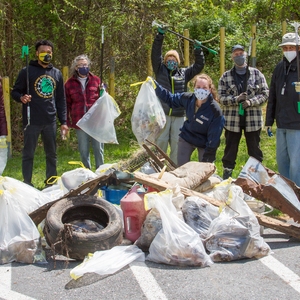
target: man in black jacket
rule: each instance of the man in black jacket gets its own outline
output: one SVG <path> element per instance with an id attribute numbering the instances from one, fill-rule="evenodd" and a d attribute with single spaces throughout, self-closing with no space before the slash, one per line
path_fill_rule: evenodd
<path id="1" fill-rule="evenodd" d="M 53 44 L 47 40 L 42 40 L 37 42 L 35 46 L 36 52 L 37 60 L 30 61 L 28 68 L 26 67 L 21 70 L 14 85 L 11 95 L 14 100 L 22 103 L 22 110 L 24 133 L 24 145 L 22 153 L 22 172 L 25 183 L 32 185 L 32 177 L 34 154 L 40 134 L 42 139 L 46 156 L 46 183 L 49 178 L 57 175 L 56 165 L 57 161 L 56 146 L 56 114 L 61 125 L 61 131 L 68 132 L 68 127 L 66 124 L 66 103 L 62 73 L 50 63 L 53 51 Z M 27 88 L 27 79 L 29 85 Z"/>
<path id="2" fill-rule="evenodd" d="M 201 72 L 204 66 L 204 56 L 200 47 L 196 43 L 194 52 L 195 58 L 195 63 L 187 68 L 179 68 L 180 62 L 179 53 L 175 50 L 171 50 L 166 53 L 164 57 L 162 55 L 162 48 L 165 30 L 159 26 L 158 31 L 153 43 L 151 56 L 152 62 L 152 67 L 157 81 L 160 85 L 168 90 L 173 94 L 187 91 L 188 82 Z M 165 103 L 161 101 L 166 117 L 166 124 L 156 142 L 157 145 L 165 152 L 167 152 L 168 144 L 170 144 L 170 159 L 177 165 L 178 142 L 179 138 L 180 130 L 184 122 L 185 114 L 184 108 L 171 108 Z"/>
<path id="3" fill-rule="evenodd" d="M 293 181 L 300 187 L 300 162 L 299 158 L 300 148 L 300 99 L 296 89 L 295 83 L 298 83 L 297 52 L 299 52 L 299 46 L 296 50 L 296 33 L 286 33 L 282 39 L 282 43 L 278 46 L 282 48 L 284 57 L 277 65 L 273 72 L 271 81 L 269 98 L 267 107 L 265 124 L 268 128 L 268 135 L 272 135 L 271 127 L 276 119 L 277 128 L 276 133 L 276 157 L 279 173 Z M 300 41 L 298 36 L 298 43 Z"/>

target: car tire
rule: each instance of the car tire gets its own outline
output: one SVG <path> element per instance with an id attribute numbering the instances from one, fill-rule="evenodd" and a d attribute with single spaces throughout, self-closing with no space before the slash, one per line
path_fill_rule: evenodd
<path id="1" fill-rule="evenodd" d="M 112 204 L 105 200 L 92 195 L 80 195 L 75 197 L 65 198 L 52 205 L 48 212 L 45 220 L 44 233 L 47 242 L 56 253 L 61 254 L 74 259 L 83 260 L 88 253 L 93 253 L 96 251 L 107 250 L 122 243 L 123 239 L 123 229 L 121 217 L 117 210 Z M 85 230 L 78 232 L 71 223 L 78 220 L 88 220 L 100 225 L 102 229 L 95 231 Z"/>

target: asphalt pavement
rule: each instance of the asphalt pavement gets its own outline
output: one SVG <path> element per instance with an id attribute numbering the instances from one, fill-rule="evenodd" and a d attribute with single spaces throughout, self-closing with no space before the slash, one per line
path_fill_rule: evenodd
<path id="1" fill-rule="evenodd" d="M 50 250 L 46 250 L 47 264 L 24 264 L 14 262 L 10 264 L 0 265 L 0 299 L 45 299 L 49 300 L 66 299 L 152 299 L 258 299 L 300 299 L 300 241 L 270 229 L 265 229 L 262 236 L 271 248 L 273 253 L 261 259 L 246 259 L 228 262 L 216 263 L 209 267 L 204 268 L 186 267 L 179 267 L 154 263 L 149 261 L 141 262 L 134 262 L 112 275 L 101 276 L 91 272 L 76 280 L 70 278 L 70 271 L 81 262 L 69 260 L 62 256 L 57 256 L 54 261 Z"/>

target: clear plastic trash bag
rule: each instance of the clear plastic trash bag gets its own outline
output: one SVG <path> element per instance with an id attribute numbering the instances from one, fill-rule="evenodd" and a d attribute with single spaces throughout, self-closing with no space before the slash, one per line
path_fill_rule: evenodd
<path id="1" fill-rule="evenodd" d="M 75 280 L 81 277 L 86 273 L 96 273 L 100 275 L 108 275 L 113 274 L 122 268 L 135 260 L 140 261 L 145 261 L 145 254 L 138 247 L 134 245 L 128 246 L 116 246 L 109 250 L 97 251 L 93 254 L 89 254 L 80 265 L 77 266 L 70 271 L 70 276 Z"/>
<path id="2" fill-rule="evenodd" d="M 104 92 L 103 94 L 92 106 L 77 123 L 76 125 L 99 142 L 104 143 L 118 144 L 116 133 L 114 125 L 114 120 L 121 114 L 119 107 L 115 101 L 108 93 Z"/>
<path id="3" fill-rule="evenodd" d="M 166 123 L 166 118 L 160 101 L 156 95 L 153 85 L 153 81 L 151 77 L 147 77 L 147 79 L 142 85 L 136 99 L 131 119 L 132 130 L 137 140 L 140 145 L 144 143 L 146 139 L 154 142 L 161 131 L 164 127 Z"/>
<path id="4" fill-rule="evenodd" d="M 207 254 L 200 237 L 194 230 L 181 219 L 179 218 L 175 207 L 172 202 L 172 190 L 168 190 L 156 194 L 157 199 L 155 207 L 159 212 L 162 220 L 162 229 L 157 234 L 151 244 L 149 250 L 149 254 L 146 259 L 150 261 L 172 265 L 186 266 L 205 267 L 210 265 L 213 263 L 211 259 Z"/>

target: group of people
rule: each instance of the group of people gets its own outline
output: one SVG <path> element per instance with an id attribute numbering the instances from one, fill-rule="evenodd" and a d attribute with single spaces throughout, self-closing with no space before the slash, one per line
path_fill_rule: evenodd
<path id="1" fill-rule="evenodd" d="M 274 69 L 270 89 L 263 74 L 257 69 L 249 66 L 247 62 L 247 53 L 242 45 L 233 45 L 231 56 L 234 66 L 220 77 L 217 90 L 208 74 L 201 74 L 205 61 L 201 45 L 195 43 L 194 47 L 195 63 L 187 68 L 180 68 L 180 58 L 177 50 L 170 50 L 163 57 L 162 48 L 166 30 L 160 26 L 153 43 L 151 58 L 156 81 L 156 94 L 161 101 L 166 117 L 166 124 L 156 142 L 161 149 L 166 152 L 170 144 L 170 157 L 179 167 L 189 161 L 193 152 L 197 148 L 199 161 L 213 163 L 216 158 L 216 152 L 220 144 L 221 134 L 225 129 L 225 148 L 222 160 L 223 166 L 223 179 L 229 178 L 234 170 L 240 141 L 243 131 L 246 141 L 248 154 L 262 163 L 263 154 L 260 148 L 260 135 L 264 124 L 268 129 L 268 135 L 272 135 L 271 127 L 276 120 L 276 155 L 279 173 L 293 181 L 300 187 L 300 164 L 297 159 L 300 148 L 300 97 L 294 85 L 298 80 L 297 38 L 295 33 L 288 33 L 283 36 L 281 46 L 283 53 L 283 58 Z M 25 184 L 32 185 L 33 161 L 39 136 L 41 136 L 46 156 L 46 185 L 50 178 L 57 175 L 56 132 L 57 117 L 60 124 L 60 131 L 67 135 L 69 128 L 75 128 L 81 160 L 86 168 L 91 168 L 89 145 L 92 144 L 97 169 L 104 161 L 104 145 L 93 138 L 75 125 L 101 95 L 101 79 L 90 71 L 90 59 L 85 55 L 80 55 L 75 58 L 71 67 L 71 76 L 64 84 L 62 73 L 52 65 L 53 45 L 49 40 L 41 40 L 35 44 L 36 58 L 20 71 L 11 93 L 13 100 L 22 103 L 23 109 L 24 144 L 22 154 L 22 171 Z M 267 101 L 266 120 L 263 125 L 262 105 Z M 188 83 L 194 78 L 194 92 L 188 92 Z M 7 135 L 7 129 L 3 131 L 1 122 L 1 135 Z"/>
<path id="2" fill-rule="evenodd" d="M 24 143 L 22 153 L 22 173 L 24 182 L 32 186 L 33 164 L 34 156 L 39 137 L 41 136 L 44 148 L 46 159 L 46 177 L 45 182 L 46 186 L 51 185 L 51 178 L 57 175 L 57 147 L 56 143 L 57 127 L 57 117 L 60 124 L 60 130 L 64 135 L 68 134 L 69 128 L 74 128 L 77 135 L 79 152 L 83 165 L 87 168 L 91 169 L 90 155 L 89 147 L 91 142 L 93 148 L 95 159 L 95 164 L 97 169 L 104 161 L 103 155 L 104 149 L 103 144 L 99 142 L 80 129 L 76 124 L 79 119 L 84 115 L 100 96 L 101 90 L 101 82 L 100 78 L 91 73 L 89 68 L 91 63 L 89 59 L 86 55 L 77 56 L 72 63 L 71 72 L 71 77 L 64 83 L 61 71 L 53 66 L 51 62 L 54 48 L 52 42 L 48 40 L 40 40 L 35 45 L 35 50 L 36 60 L 31 60 L 28 66 L 27 66 L 20 71 L 12 90 L 11 95 L 14 100 L 22 103 L 22 111 L 24 134 Z"/>
<path id="3" fill-rule="evenodd" d="M 300 162 L 296 159 L 300 149 L 300 97 L 295 88 L 295 82 L 299 81 L 298 74 L 297 57 L 299 49 L 295 49 L 300 38 L 294 33 L 287 33 L 282 38 L 282 42 L 279 46 L 283 52 L 283 58 L 275 68 L 269 89 L 264 75 L 256 68 L 250 67 L 247 61 L 247 53 L 242 45 L 237 44 L 232 47 L 231 56 L 233 63 L 233 68 L 225 72 L 219 80 L 217 93 L 211 78 L 206 74 L 195 75 L 194 71 L 200 73 L 204 66 L 204 57 L 201 49 L 195 43 L 195 64 L 186 68 L 179 68 L 180 61 L 178 52 L 174 50 L 169 50 L 163 58 L 162 53 L 162 43 L 165 32 L 164 28 L 159 28 L 152 48 L 152 64 L 156 80 L 156 94 L 161 101 L 167 117 L 167 123 L 156 143 L 166 152 L 169 142 L 170 146 L 170 157 L 179 167 L 189 161 L 194 150 L 198 149 L 198 160 L 204 162 L 214 162 L 216 158 L 216 152 L 220 144 L 221 135 L 224 128 L 225 134 L 225 147 L 222 159 L 223 169 L 223 179 L 230 178 L 235 167 L 240 141 L 244 131 L 248 154 L 261 162 L 263 161 L 263 154 L 260 147 L 260 136 L 263 125 L 267 127 L 268 135 L 272 136 L 272 126 L 276 120 L 276 156 L 279 173 L 293 181 L 300 187 Z M 187 92 L 187 84 L 194 77 L 194 92 Z M 267 101 L 267 107 L 264 125 L 262 106 Z M 184 115 L 177 113 L 181 110 L 185 111 Z"/>

